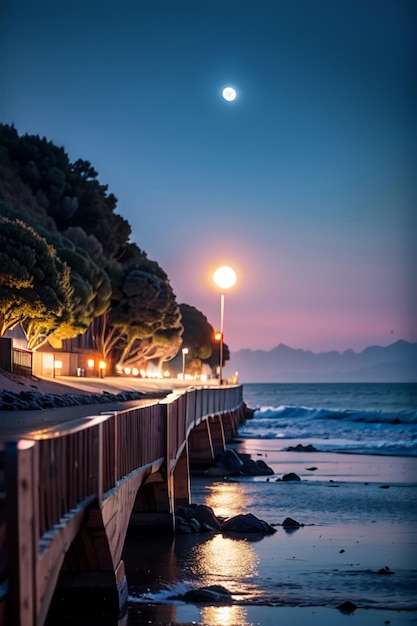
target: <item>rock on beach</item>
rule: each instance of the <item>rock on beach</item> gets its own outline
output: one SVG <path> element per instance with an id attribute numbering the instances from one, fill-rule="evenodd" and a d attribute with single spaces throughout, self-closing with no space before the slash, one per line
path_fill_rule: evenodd
<path id="1" fill-rule="evenodd" d="M 36 391 L 23 391 L 19 393 L 3 390 L 0 394 L 0 411 L 38 410 L 94 404 L 101 404 L 113 402 L 121 403 L 150 397 L 149 393 L 130 391 L 123 391 L 117 394 L 113 394 L 105 391 L 101 393 L 84 394 L 72 393 L 66 393 L 62 395 L 48 394 Z M 154 397 L 161 397 L 160 392 Z"/>

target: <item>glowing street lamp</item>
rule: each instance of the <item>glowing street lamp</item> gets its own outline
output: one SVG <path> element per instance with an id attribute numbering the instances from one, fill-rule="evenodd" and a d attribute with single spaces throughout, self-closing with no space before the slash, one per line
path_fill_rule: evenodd
<path id="1" fill-rule="evenodd" d="M 182 378 L 184 381 L 185 377 L 185 360 L 186 356 L 189 352 L 188 348 L 183 348 L 182 351 Z"/>
<path id="2" fill-rule="evenodd" d="M 224 335 L 223 331 L 224 323 L 224 295 L 223 291 L 229 289 L 235 285 L 237 278 L 235 271 L 230 266 L 221 266 L 214 272 L 213 279 L 214 283 L 222 290 L 221 297 L 220 322 L 220 338 L 219 361 L 219 380 L 220 384 L 223 384 L 222 370 L 223 366 L 223 351 Z"/>

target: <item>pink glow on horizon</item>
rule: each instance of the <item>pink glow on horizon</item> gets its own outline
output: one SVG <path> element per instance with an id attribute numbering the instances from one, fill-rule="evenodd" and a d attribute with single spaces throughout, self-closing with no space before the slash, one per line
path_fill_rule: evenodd
<path id="1" fill-rule="evenodd" d="M 217 255 L 202 246 L 195 262 L 189 266 L 177 259 L 178 284 L 181 288 L 176 289 L 176 276 L 171 279 L 179 303 L 185 302 L 201 310 L 215 329 L 220 325 L 220 306 L 219 291 L 212 279 L 214 269 L 219 265 L 230 265 L 237 273 L 237 284 L 225 294 L 225 307 L 224 326 L 225 342 L 233 353 L 241 349 L 270 350 L 282 343 L 294 348 L 318 352 L 335 350 L 341 352 L 350 349 L 359 352 L 372 345 L 386 346 L 400 339 L 412 342 L 417 341 L 417 332 L 409 303 L 401 300 L 400 294 L 394 299 L 387 293 L 375 295 L 363 286 L 363 294 L 358 301 L 358 288 L 356 284 L 342 281 L 338 293 L 335 286 L 329 288 L 325 281 L 318 286 L 302 280 L 301 274 L 295 279 L 290 277 L 299 274 L 299 269 L 287 265 L 282 261 L 277 265 L 278 271 L 266 262 L 263 251 L 257 256 L 244 254 L 232 240 L 228 254 Z M 328 282 L 337 284 L 337 278 L 331 278 L 331 267 L 326 270 Z M 259 265 L 255 266 L 254 257 Z"/>

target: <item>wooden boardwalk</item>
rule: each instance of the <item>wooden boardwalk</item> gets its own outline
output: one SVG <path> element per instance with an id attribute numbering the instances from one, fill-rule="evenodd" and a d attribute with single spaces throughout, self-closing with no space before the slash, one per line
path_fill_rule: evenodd
<path id="1" fill-rule="evenodd" d="M 51 615 L 86 599 L 89 608 L 105 606 L 106 614 L 123 615 L 127 600 L 127 582 L 121 557 L 127 530 L 133 526 L 144 530 L 158 526 L 166 532 L 175 533 L 175 509 L 177 504 L 190 504 L 190 465 L 208 466 L 234 436 L 245 417 L 241 385 L 190 389 L 172 394 L 155 403 L 71 420 L 60 425 L 1 442 L 0 461 L 2 481 L 0 506 L 0 626 L 43 626 Z"/>

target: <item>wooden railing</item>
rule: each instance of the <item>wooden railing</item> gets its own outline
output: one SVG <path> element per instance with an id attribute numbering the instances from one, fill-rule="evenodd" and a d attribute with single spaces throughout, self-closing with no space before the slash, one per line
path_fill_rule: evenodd
<path id="1" fill-rule="evenodd" d="M 0 443 L 0 465 L 4 468 L 5 478 L 2 488 L 5 495 L 0 531 L 7 537 L 2 551 L 8 555 L 7 572 L 0 572 L 8 577 L 10 594 L 8 599 L 10 619 L 4 624 L 16 626 L 41 626 L 59 574 L 56 561 L 64 559 L 62 536 L 58 542 L 57 537 L 64 527 L 66 550 L 80 529 L 83 517 L 78 513 L 95 501 L 100 508 L 131 476 L 138 489 L 142 483 L 137 479 L 138 472 L 148 476 L 153 471 L 160 471 L 162 466 L 168 483 L 192 430 L 211 417 L 231 413 L 242 419 L 242 389 L 239 385 L 190 389 L 185 392 L 171 394 L 163 401 L 150 405 L 75 420 L 38 432 L 29 433 L 24 439 Z M 116 562 L 124 539 L 117 537 L 117 548 L 108 547 Z M 128 524 L 136 493 L 126 505 Z M 54 569 L 45 570 L 47 562 L 55 562 Z M 117 528 L 124 528 L 119 519 Z M 49 551 L 49 558 L 44 558 Z"/>

